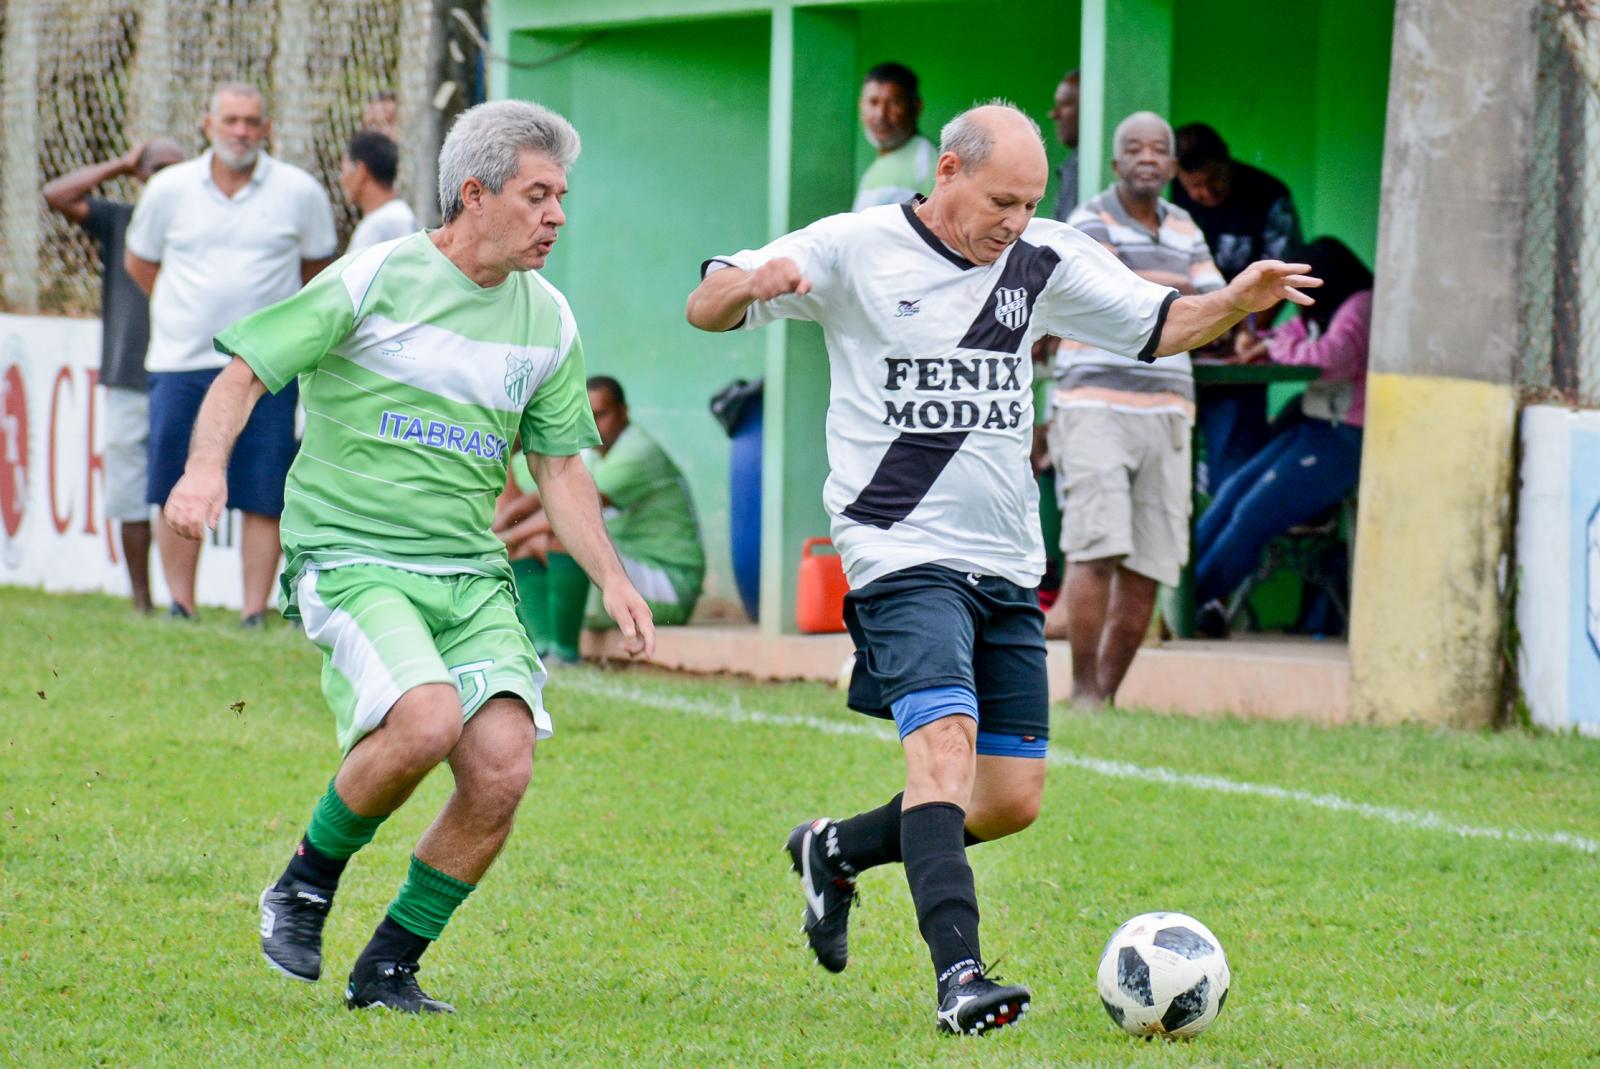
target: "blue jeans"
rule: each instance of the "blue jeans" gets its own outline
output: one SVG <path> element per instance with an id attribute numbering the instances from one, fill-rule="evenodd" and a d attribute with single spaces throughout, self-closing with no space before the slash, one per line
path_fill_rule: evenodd
<path id="1" fill-rule="evenodd" d="M 1211 385 L 1198 388 L 1197 396 L 1197 424 L 1205 449 L 1205 460 L 1198 472 L 1197 490 L 1215 496 L 1228 479 L 1259 453 L 1273 436 L 1267 418 L 1267 387 L 1263 385 Z"/>
<path id="2" fill-rule="evenodd" d="M 1227 597 L 1251 574 L 1269 540 L 1295 526 L 1314 520 L 1339 503 L 1357 485 L 1362 437 L 1362 428 L 1308 420 L 1283 431 L 1223 484 L 1197 526 L 1195 538 L 1195 583 L 1198 603 Z"/>

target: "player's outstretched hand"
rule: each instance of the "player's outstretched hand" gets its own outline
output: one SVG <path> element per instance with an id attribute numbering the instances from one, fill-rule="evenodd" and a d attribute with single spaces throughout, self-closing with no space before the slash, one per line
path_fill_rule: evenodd
<path id="1" fill-rule="evenodd" d="M 804 295 L 812 290 L 811 282 L 804 276 L 799 267 L 792 259 L 781 257 L 767 261 L 749 275 L 750 294 L 753 299 L 763 301 L 787 294 Z"/>
<path id="2" fill-rule="evenodd" d="M 206 531 L 215 528 L 220 518 L 227 496 L 226 478 L 224 472 L 186 472 L 171 492 L 162 511 L 167 523 L 181 536 L 197 541 L 203 538 Z"/>
<path id="3" fill-rule="evenodd" d="M 1262 260 L 1251 264 L 1228 284 L 1231 303 L 1237 310 L 1248 313 L 1265 311 L 1284 301 L 1304 306 L 1315 304 L 1314 299 L 1301 291 L 1322 286 L 1322 280 L 1309 274 L 1312 266 L 1302 263 L 1287 263 L 1276 260 Z"/>
<path id="4" fill-rule="evenodd" d="M 624 646 L 630 655 L 636 657 L 650 657 L 654 651 L 654 627 L 653 616 L 648 605 L 629 582 L 624 581 L 608 587 L 602 591 L 604 609 L 618 625 L 624 640 Z"/>

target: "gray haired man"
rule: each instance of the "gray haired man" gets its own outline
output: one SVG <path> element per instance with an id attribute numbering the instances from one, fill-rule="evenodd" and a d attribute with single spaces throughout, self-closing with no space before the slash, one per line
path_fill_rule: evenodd
<path id="1" fill-rule="evenodd" d="M 821 220 L 758 249 L 713 258 L 687 305 L 690 324 L 711 331 L 752 328 L 784 318 L 813 320 L 825 329 L 832 381 L 826 436 L 830 471 L 823 497 L 852 588 L 844 613 L 858 652 L 848 700 L 853 709 L 896 722 L 907 761 L 906 788 L 882 806 L 841 822 L 819 817 L 791 831 L 787 846 L 806 895 L 805 929 L 814 955 L 831 972 L 847 965 L 847 922 L 858 874 L 873 866 L 902 862 L 936 979 L 936 1026 L 944 1032 L 975 1034 L 1014 1022 L 1028 1008 L 1031 992 L 986 974 L 979 941 L 977 897 L 965 846 L 1017 833 L 1035 820 L 1041 800 L 1049 722 L 1044 638 L 1035 589 L 1045 561 L 1029 457 L 1033 429 L 1030 345 L 1043 333 L 1084 339 L 1142 361 L 1189 348 L 1282 298 L 1310 304 L 1296 287 L 1315 285 L 1302 264 L 1257 263 L 1221 292 L 1187 297 L 1131 274 L 1110 252 L 1074 227 L 1033 217 L 1047 184 L 1048 164 L 1037 125 L 1011 105 L 999 102 L 964 112 L 943 129 L 932 195 Z"/>
<path id="2" fill-rule="evenodd" d="M 581 342 L 566 299 L 539 275 L 566 219 L 561 206 L 579 137 L 565 119 L 536 105 L 508 101 L 480 105 L 459 116 L 439 155 L 442 228 L 384 242 L 343 258 L 295 296 L 235 323 L 215 339 L 230 361 L 205 399 L 184 474 L 165 505 L 169 520 L 185 537 L 198 538 L 223 509 L 227 454 L 257 398 L 301 380 L 307 420 L 304 444 L 290 472 L 283 524 L 286 610 L 324 654 L 322 680 L 344 757 L 284 873 L 261 894 L 261 947 L 270 964 L 293 978 L 314 982 L 321 974 L 321 931 L 345 865 L 435 766 L 450 763 L 455 792 L 414 850 L 407 879 L 352 970 L 345 998 L 350 1009 L 378 1006 L 409 1012 L 451 1012 L 450 1005 L 425 995 L 415 979 L 419 958 L 498 856 L 530 779 L 534 743 L 552 733 L 541 695 L 546 673 L 515 614 L 511 565 L 490 524 L 515 442 L 527 453 L 554 530 L 595 583 L 631 650 L 649 652 L 654 622 L 607 538 L 596 489 L 578 453 L 601 442 L 589 407 Z"/>

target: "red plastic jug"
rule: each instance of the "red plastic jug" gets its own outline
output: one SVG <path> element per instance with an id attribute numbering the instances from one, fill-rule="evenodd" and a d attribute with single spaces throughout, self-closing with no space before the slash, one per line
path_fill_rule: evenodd
<path id="1" fill-rule="evenodd" d="M 843 619 L 844 598 L 850 589 L 838 554 L 817 555 L 812 552 L 818 546 L 832 546 L 830 538 L 812 537 L 803 543 L 796 588 L 796 626 L 802 633 L 832 633 L 846 630 Z"/>

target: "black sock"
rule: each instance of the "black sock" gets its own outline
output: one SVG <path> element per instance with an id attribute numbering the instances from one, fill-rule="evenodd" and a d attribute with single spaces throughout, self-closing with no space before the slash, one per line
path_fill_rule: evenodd
<path id="1" fill-rule="evenodd" d="M 904 810 L 901 819 L 902 853 L 906 875 L 917 912 L 920 931 L 928 944 L 941 1000 L 946 989 L 970 967 L 975 967 L 981 958 L 978 929 L 979 917 L 972 871 L 966 859 L 963 838 L 965 813 L 958 805 L 936 801 Z"/>
<path id="2" fill-rule="evenodd" d="M 431 940 L 411 932 L 386 914 L 375 930 L 370 940 L 359 956 L 352 970 L 352 980 L 359 984 L 381 963 L 417 962 L 430 944 Z"/>
<path id="3" fill-rule="evenodd" d="M 828 832 L 829 840 L 824 844 L 830 857 L 837 857 L 853 874 L 884 864 L 899 862 L 901 858 L 901 805 L 903 794 L 898 794 L 884 805 L 836 823 Z M 831 852 L 836 842 L 838 855 Z"/>
<path id="4" fill-rule="evenodd" d="M 349 859 L 332 859 L 316 849 L 307 839 L 303 838 L 277 885 L 281 889 L 287 881 L 294 880 L 331 893 L 336 889 Z"/>
<path id="5" fill-rule="evenodd" d="M 903 791 L 883 806 L 836 823 L 830 834 L 834 835 L 838 851 L 837 857 L 855 874 L 869 868 L 902 861 L 901 832 Z M 964 845 L 971 846 L 986 841 L 964 830 Z"/>

